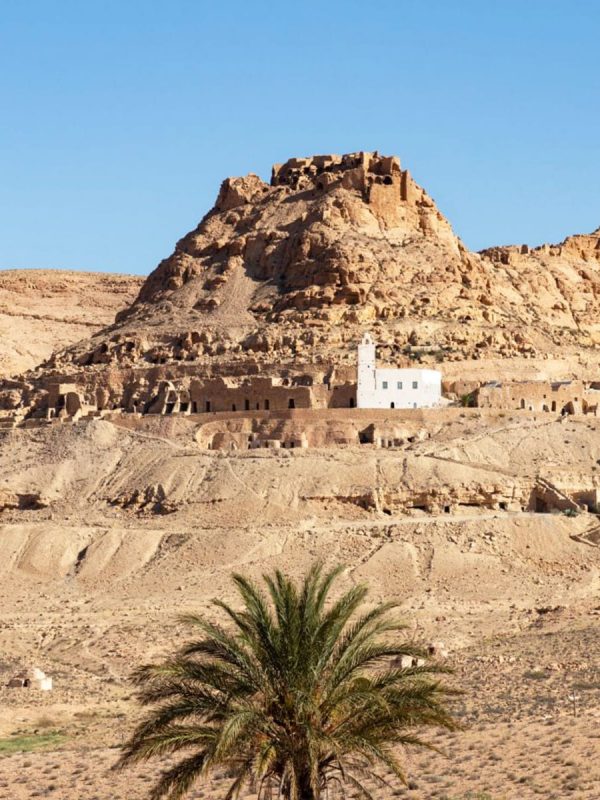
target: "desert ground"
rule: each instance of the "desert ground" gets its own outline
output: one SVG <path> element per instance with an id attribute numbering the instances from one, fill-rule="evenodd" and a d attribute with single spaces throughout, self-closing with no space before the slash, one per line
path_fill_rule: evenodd
<path id="1" fill-rule="evenodd" d="M 0 270 L 0 377 L 19 374 L 35 366 L 51 355 L 54 349 L 64 347 L 87 337 L 112 321 L 119 310 L 134 300 L 143 279 L 133 276 L 60 270 L 15 270 Z"/>
<path id="2" fill-rule="evenodd" d="M 426 440 L 382 451 L 369 446 L 299 451 L 206 452 L 197 446 L 193 425 L 161 420 L 143 434 L 103 420 L 3 432 L 0 450 L 3 497 L 38 495 L 28 506 L 7 503 L 0 515 L 1 626 L 0 797 L 21 800 L 31 797 L 143 800 L 161 763 L 113 772 L 119 748 L 140 715 L 129 679 L 132 668 L 169 652 L 188 635 L 174 617 L 185 610 L 207 611 L 212 597 L 234 599 L 229 574 L 238 570 L 256 578 L 276 566 L 299 576 L 315 559 L 347 565 L 340 589 L 360 580 L 370 583 L 372 601 L 394 598 L 401 602 L 409 640 L 445 642 L 455 675 L 450 679 L 466 693 L 454 703 L 465 730 L 452 734 L 430 733 L 441 752 L 405 753 L 410 785 L 376 789 L 377 797 L 526 799 L 542 798 L 594 800 L 600 796 L 600 559 L 596 515 L 499 511 L 466 505 L 450 515 L 413 510 L 398 514 L 391 499 L 384 510 L 361 502 L 369 489 L 402 496 L 425 484 L 465 488 L 477 481 L 515 481 L 542 468 L 572 475 L 594 470 L 600 455 L 600 437 L 595 420 L 570 418 L 549 423 L 515 415 L 494 427 L 474 413 Z M 54 690 L 46 693 L 4 688 L 13 673 L 36 665 L 54 678 Z M 221 797 L 228 780 L 220 774 L 190 794 L 197 798 Z"/>

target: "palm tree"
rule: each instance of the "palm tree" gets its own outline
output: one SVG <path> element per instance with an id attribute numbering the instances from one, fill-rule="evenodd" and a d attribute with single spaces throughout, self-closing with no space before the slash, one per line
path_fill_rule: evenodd
<path id="1" fill-rule="evenodd" d="M 458 726 L 447 708 L 448 696 L 457 693 L 438 681 L 438 673 L 449 671 L 429 662 L 405 668 L 396 665 L 402 654 L 425 659 L 424 652 L 396 636 L 405 628 L 391 613 L 397 604 L 386 603 L 356 614 L 368 594 L 365 585 L 355 586 L 334 601 L 327 602 L 341 567 L 326 572 L 317 564 L 298 585 L 279 571 L 263 577 L 266 591 L 239 574 L 232 576 L 244 606 L 239 612 L 218 599 L 212 603 L 229 618 L 229 629 L 194 614 L 181 619 L 200 632 L 200 637 L 160 664 L 144 666 L 135 673 L 142 703 L 152 708 L 126 744 L 117 768 L 154 757 L 187 753 L 164 772 L 151 793 L 152 800 L 182 798 L 196 781 L 220 766 L 233 779 L 224 800 L 234 800 L 244 786 L 252 786 L 259 796 L 274 789 L 287 800 L 316 800 L 333 784 L 372 800 L 364 778 L 387 783 L 387 776 L 407 781 L 397 753 L 398 746 L 430 746 L 418 736 L 418 729 L 430 726 L 456 730 Z"/>

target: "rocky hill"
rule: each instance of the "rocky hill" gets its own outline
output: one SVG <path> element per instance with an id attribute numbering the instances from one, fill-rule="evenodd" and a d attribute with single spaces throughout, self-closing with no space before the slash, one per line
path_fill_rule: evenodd
<path id="1" fill-rule="evenodd" d="M 315 560 L 344 565 L 343 587 L 369 582 L 372 599 L 399 602 L 408 641 L 425 645 L 456 671 L 456 712 L 465 729 L 445 736 L 430 732 L 439 752 L 405 753 L 411 784 L 397 791 L 370 781 L 368 791 L 382 800 L 484 797 L 598 799 L 600 792 L 597 746 L 600 727 L 600 525 L 600 420 L 594 416 L 459 407 L 412 414 L 407 422 L 397 408 L 374 421 L 389 432 L 385 448 L 349 432 L 365 409 L 285 411 L 298 427 L 311 418 L 332 424 L 326 447 L 211 449 L 219 414 L 119 413 L 152 399 L 159 383 L 178 387 L 211 374 L 268 375 L 313 378 L 332 364 L 350 373 L 359 334 L 369 327 L 395 363 L 404 358 L 441 361 L 445 380 L 550 377 L 599 372 L 597 338 L 600 231 L 542 248 L 504 247 L 473 254 L 461 244 L 433 202 L 394 158 L 361 154 L 293 160 L 274 168 L 270 185 L 253 176 L 225 180 L 215 206 L 142 285 L 136 278 L 32 272 L 0 274 L 0 345 L 20 370 L 54 348 L 81 338 L 20 379 L 0 381 L 0 684 L 0 798 L 51 797 L 143 800 L 164 762 L 115 773 L 116 751 L 139 714 L 130 678 L 135 666 L 163 657 L 183 641 L 174 614 L 211 611 L 210 598 L 234 601 L 230 575 L 237 570 L 255 579 L 277 567 L 297 577 Z M 9 678 L 37 666 L 55 679 L 52 693 L 8 687 Z M 194 798 L 226 796 L 226 771 L 193 792 Z M 81 396 L 93 411 L 73 424 L 68 402 Z M 44 386 L 55 384 L 50 422 L 34 401 L 50 397 Z M 55 388 L 64 374 L 78 391 Z"/>
<path id="2" fill-rule="evenodd" d="M 133 276 L 52 270 L 0 270 L 0 377 L 13 375 L 30 369 L 49 357 L 53 350 L 65 347 L 84 338 L 112 323 L 118 311 L 133 301 L 143 279 Z"/>
<path id="3" fill-rule="evenodd" d="M 362 152 L 348 155 L 295 158 L 274 167 L 270 184 L 253 175 L 224 180 L 214 206 L 195 229 L 180 240 L 173 251 L 148 277 L 134 303 L 119 314 L 117 322 L 86 341 L 57 355 L 49 365 L 63 370 L 95 363 L 129 365 L 196 361 L 228 370 L 251 357 L 267 368 L 286 360 L 296 363 L 351 363 L 358 335 L 368 326 L 384 346 L 383 355 L 397 360 L 402 355 L 446 362 L 483 358 L 546 357 L 567 350 L 584 351 L 600 341 L 600 229 L 589 235 L 571 237 L 561 244 L 537 248 L 505 247 L 472 253 L 462 244 L 425 190 L 418 186 L 397 158 Z"/>

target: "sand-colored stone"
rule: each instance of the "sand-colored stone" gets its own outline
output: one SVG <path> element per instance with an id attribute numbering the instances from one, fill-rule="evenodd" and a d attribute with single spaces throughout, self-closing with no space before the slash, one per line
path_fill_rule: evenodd
<path id="1" fill-rule="evenodd" d="M 406 356 L 429 363 L 522 357 L 536 361 L 565 355 L 582 378 L 588 357 L 596 370 L 599 361 L 588 348 L 597 341 L 598 289 L 600 285 L 600 232 L 571 237 L 561 244 L 536 248 L 495 248 L 478 253 L 468 252 L 430 197 L 401 166 L 398 158 L 363 152 L 341 156 L 316 156 L 275 165 L 270 185 L 254 175 L 224 181 L 215 206 L 148 277 L 135 304 L 119 314 L 119 322 L 85 344 L 55 357 L 54 362 L 62 371 L 81 364 L 196 363 L 206 368 L 214 362 L 233 370 L 250 356 L 266 370 L 275 364 L 350 363 L 355 343 L 367 326 L 382 345 L 382 358 L 395 362 Z"/>
<path id="2" fill-rule="evenodd" d="M 468 252 L 425 191 L 418 186 L 396 158 L 363 152 L 339 156 L 316 156 L 275 165 L 270 186 L 254 175 L 225 180 L 214 207 L 145 281 L 135 302 L 119 311 L 117 323 L 51 357 L 44 370 L 0 386 L 0 409 L 20 417 L 62 412 L 53 402 L 52 380 L 74 384 L 81 413 L 111 409 L 147 411 L 155 407 L 165 385 L 172 385 L 183 406 L 219 409 L 279 407 L 287 398 L 253 384 L 271 379 L 273 388 L 286 379 L 294 388 L 298 407 L 348 406 L 352 401 L 357 343 L 366 328 L 374 332 L 382 362 L 402 366 L 419 363 L 441 369 L 448 398 L 458 400 L 490 381 L 530 382 L 525 407 L 538 408 L 530 399 L 551 389 L 533 382 L 584 380 L 593 391 L 600 369 L 595 340 L 600 233 L 572 237 L 558 246 L 493 248 L 478 254 Z M 582 401 L 573 392 L 560 407 L 596 409 L 595 396 Z M 214 392 L 209 382 L 236 377 L 240 391 Z M 330 398 L 316 397 L 316 387 L 327 385 L 335 392 Z M 193 381 L 204 382 L 197 401 L 191 397 Z"/>

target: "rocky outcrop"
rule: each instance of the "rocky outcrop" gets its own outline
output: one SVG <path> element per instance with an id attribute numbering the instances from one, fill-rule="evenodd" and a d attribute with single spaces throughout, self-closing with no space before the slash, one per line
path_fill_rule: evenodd
<path id="1" fill-rule="evenodd" d="M 0 492 L 0 513 L 7 510 L 38 510 L 47 507 L 48 503 L 42 498 L 39 492 L 19 493 L 2 489 Z"/>
<path id="2" fill-rule="evenodd" d="M 448 250 L 448 257 L 459 265 L 469 258 L 433 202 L 393 157 L 385 158 L 368 152 L 339 157 L 332 156 L 292 160 L 274 167 L 270 187 L 254 175 L 224 181 L 214 208 L 194 231 L 179 242 L 173 255 L 161 263 L 145 284 L 135 305 L 120 314 L 120 321 L 136 318 L 150 304 L 168 303 L 191 313 L 198 311 L 214 316 L 215 322 L 234 311 L 250 324 L 263 316 L 266 322 L 277 322 L 299 311 L 310 317 L 326 310 L 320 319 L 340 319 L 339 310 L 372 319 L 389 317 L 398 277 L 396 250 L 410 244 L 406 237 L 431 238 Z"/>
<path id="3" fill-rule="evenodd" d="M 545 244 L 531 249 L 526 245 L 489 248 L 481 252 L 482 257 L 492 262 L 510 282 L 516 297 L 528 298 L 531 310 L 529 315 L 537 326 L 549 330 L 554 344 L 559 345 L 567 341 L 576 341 L 585 345 L 600 343 L 600 325 L 597 320 L 600 307 L 600 227 L 590 234 L 570 236 L 559 244 Z"/>
<path id="4" fill-rule="evenodd" d="M 413 357 L 420 357 L 422 348 L 433 348 L 432 354 L 475 347 L 477 335 L 465 337 L 464 322 L 472 318 L 476 306 L 481 319 L 491 316 L 481 299 L 491 290 L 492 281 L 479 257 L 468 252 L 425 191 L 418 186 L 396 157 L 361 152 L 347 155 L 293 159 L 274 167 L 270 185 L 255 175 L 224 180 L 215 205 L 195 230 L 178 242 L 174 251 L 147 279 L 135 303 L 119 314 L 117 324 L 48 362 L 50 368 L 104 364 L 241 361 L 254 354 L 262 364 L 280 363 L 281 359 L 336 364 L 352 361 L 355 338 L 366 325 L 376 328 L 383 355 L 397 360 L 417 348 Z M 439 330 L 439 316 L 459 333 Z M 431 321 L 432 327 L 415 329 L 416 321 Z"/>

